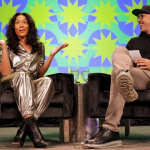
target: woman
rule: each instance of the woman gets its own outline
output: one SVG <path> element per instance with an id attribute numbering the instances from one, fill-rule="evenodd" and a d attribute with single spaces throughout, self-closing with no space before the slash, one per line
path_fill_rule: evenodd
<path id="1" fill-rule="evenodd" d="M 39 38 L 37 34 L 37 29 L 35 28 L 35 24 L 32 18 L 29 14 L 25 13 L 16 13 L 10 20 L 7 29 L 6 35 L 7 37 L 7 41 L 0 40 L 1 51 L 0 56 L 0 71 L 3 76 L 1 80 L 1 84 L 4 89 L 11 87 L 13 88 L 16 101 L 19 110 L 23 118 L 22 124 L 17 133 L 12 143 L 13 145 L 18 147 L 22 147 L 24 142 L 27 134 L 29 136 L 33 144 L 36 148 L 46 147 L 48 144 L 44 140 L 42 135 L 37 125 L 36 120 L 38 119 L 48 106 L 55 90 L 54 88 L 54 84 L 51 78 L 47 77 L 43 77 L 50 65 L 56 53 L 62 49 L 68 46 L 68 44 L 64 44 L 53 49 L 45 63 L 44 60 L 45 57 L 44 52 L 44 47 L 42 43 L 38 42 Z"/>

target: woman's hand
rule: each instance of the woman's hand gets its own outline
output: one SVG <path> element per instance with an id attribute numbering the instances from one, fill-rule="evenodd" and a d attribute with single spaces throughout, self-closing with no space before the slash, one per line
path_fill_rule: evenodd
<path id="1" fill-rule="evenodd" d="M 43 65 L 39 70 L 38 73 L 38 77 L 42 77 L 46 72 L 48 69 L 50 65 L 52 60 L 53 60 L 53 58 L 57 52 L 58 52 L 62 49 L 68 46 L 70 44 L 64 43 L 66 44 L 63 44 L 59 46 L 58 46 L 52 50 L 48 58 Z"/>
<path id="2" fill-rule="evenodd" d="M 150 60 L 148 59 L 141 58 L 139 59 L 138 59 L 134 62 L 136 63 L 138 68 L 145 70 L 150 70 Z"/>
<path id="3" fill-rule="evenodd" d="M 70 44 L 66 43 L 64 44 L 63 44 L 59 46 L 58 46 L 51 51 L 50 56 L 53 57 L 54 57 L 56 53 L 60 51 L 62 49 L 68 46 Z"/>
<path id="4" fill-rule="evenodd" d="M 5 50 L 3 51 L 7 50 L 7 45 L 5 41 L 4 40 L 0 40 L 0 47 L 2 47 L 2 50 Z"/>
<path id="5" fill-rule="evenodd" d="M 9 57 L 7 46 L 6 42 L 4 40 L 0 40 L 0 45 L 2 48 L 2 57 L 0 67 L 0 71 L 2 75 L 7 75 L 11 74 L 11 67 Z"/>
<path id="6" fill-rule="evenodd" d="M 2 46 L 6 46 L 6 42 L 4 40 L 0 40 L 0 45 Z"/>

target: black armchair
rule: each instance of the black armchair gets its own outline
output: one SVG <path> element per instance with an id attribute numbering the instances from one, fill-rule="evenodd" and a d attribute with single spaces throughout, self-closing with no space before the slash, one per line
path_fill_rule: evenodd
<path id="1" fill-rule="evenodd" d="M 68 126 L 67 124 L 67 120 L 64 119 L 72 118 L 73 114 L 74 93 L 74 79 L 72 74 L 58 73 L 59 74 L 47 75 L 52 78 L 54 82 L 56 91 L 55 92 L 53 97 L 49 106 L 42 116 L 39 118 L 58 118 L 63 119 L 63 122 L 61 122 L 61 127 L 62 131 L 59 131 L 64 134 L 60 135 L 61 140 L 68 142 L 68 137 L 64 137 L 68 135 L 67 131 L 69 132 Z M 12 88 L 2 91 L 1 86 L 0 88 L 0 120 L 9 119 L 21 119 L 22 118 L 20 113 L 18 109 L 16 104 L 15 99 Z"/>
<path id="2" fill-rule="evenodd" d="M 104 118 L 108 105 L 109 100 L 109 96 L 111 76 L 106 74 L 100 73 L 91 73 L 93 74 L 89 74 L 88 78 L 89 94 L 89 100 L 88 98 L 89 104 L 89 116 L 92 118 Z M 127 137 L 130 133 L 130 119 L 134 119 L 149 118 L 150 116 L 150 90 L 140 90 L 142 91 L 137 91 L 139 97 L 138 98 L 136 101 L 130 103 L 126 103 L 123 112 L 122 119 L 125 119 L 125 134 Z"/>

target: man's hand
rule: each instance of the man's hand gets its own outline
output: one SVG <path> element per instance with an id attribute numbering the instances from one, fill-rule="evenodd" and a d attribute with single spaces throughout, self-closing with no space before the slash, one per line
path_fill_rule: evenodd
<path id="1" fill-rule="evenodd" d="M 66 43 L 64 44 L 63 44 L 59 46 L 58 46 L 52 50 L 50 54 L 52 58 L 53 57 L 54 57 L 56 53 L 60 51 L 62 49 L 68 46 L 70 44 Z"/>
<path id="2" fill-rule="evenodd" d="M 150 70 L 150 60 L 149 59 L 139 58 L 140 59 L 136 59 L 135 63 L 136 63 L 138 68 L 145 70 Z"/>

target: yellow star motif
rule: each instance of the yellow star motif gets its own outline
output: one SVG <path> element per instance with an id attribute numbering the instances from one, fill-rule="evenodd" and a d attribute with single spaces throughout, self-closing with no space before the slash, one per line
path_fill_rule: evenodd
<path id="1" fill-rule="evenodd" d="M 44 44 L 45 48 L 45 55 L 48 56 L 49 56 L 51 50 L 55 48 L 56 47 L 51 46 L 50 43 L 51 42 L 53 38 L 51 38 L 47 40 L 45 40 L 45 32 L 40 39 L 40 41 Z"/>
<path id="2" fill-rule="evenodd" d="M 45 22 L 47 22 L 52 23 L 52 22 L 49 18 L 49 17 L 55 15 L 51 12 L 48 11 L 52 8 L 52 5 L 45 7 L 45 4 L 43 0 L 42 4 L 40 4 L 36 1 L 38 0 L 35 1 L 35 6 L 29 6 L 28 4 L 28 6 L 31 10 L 31 12 L 29 14 L 34 18 L 32 19 L 36 20 L 36 27 L 38 27 L 38 25 L 42 25 L 43 28 L 45 28 Z"/>
<path id="3" fill-rule="evenodd" d="M 9 21 L 11 17 L 12 19 L 12 17 L 16 12 L 16 11 L 19 6 L 12 6 L 12 1 L 10 1 L 8 5 L 6 4 L 4 0 L 2 0 L 2 6 L 0 8 L 0 22 L 2 22 L 2 29 Z"/>
<path id="4" fill-rule="evenodd" d="M 99 7 L 95 5 L 94 6 L 94 7 L 96 10 L 97 11 L 91 14 L 92 15 L 97 17 L 95 21 L 93 22 L 95 23 L 99 22 L 101 23 L 101 27 L 102 29 L 105 24 L 110 28 L 111 28 L 111 22 L 117 23 L 117 24 L 119 23 L 115 20 L 114 16 L 116 16 L 119 14 L 115 12 L 115 10 L 117 6 L 111 6 L 110 4 L 110 0 L 108 1 L 106 5 L 100 0 L 100 7 Z"/>
<path id="5" fill-rule="evenodd" d="M 94 37 L 94 39 L 97 44 L 96 46 L 92 47 L 93 49 L 97 50 L 97 52 L 94 57 L 96 57 L 100 55 L 102 56 L 102 60 L 103 62 L 106 57 L 107 57 L 111 63 L 111 59 L 115 46 L 116 46 L 115 44 L 117 40 L 118 39 L 113 39 L 112 41 L 111 36 L 111 34 L 110 34 L 105 38 L 103 34 L 101 34 L 101 40 L 95 39 Z"/>
<path id="6" fill-rule="evenodd" d="M 82 10 L 84 7 L 84 5 L 79 7 L 78 6 L 78 0 L 76 0 L 74 4 L 72 5 L 70 1 L 68 0 L 68 5 L 67 7 L 62 5 L 60 6 L 63 8 L 64 12 L 58 14 L 64 17 L 62 21 L 61 22 L 61 23 L 68 22 L 68 27 L 69 29 L 72 24 L 74 24 L 78 29 L 78 22 L 80 22 L 85 23 L 83 19 L 81 18 L 86 15 L 87 15 L 86 13 L 82 12 Z"/>
<path id="7" fill-rule="evenodd" d="M 63 39 L 61 40 L 65 43 L 69 43 L 69 46 L 64 49 L 64 52 L 61 57 L 67 56 L 68 54 L 68 61 L 70 62 L 72 58 L 76 58 L 75 59 L 78 63 L 79 59 L 78 61 L 78 56 L 80 56 L 85 57 L 84 53 L 81 51 L 83 50 L 87 48 L 87 47 L 82 45 L 82 44 L 85 39 L 83 39 L 79 40 L 78 35 L 77 33 L 75 36 L 76 37 L 71 37 L 69 34 L 68 39 L 68 40 Z"/>

